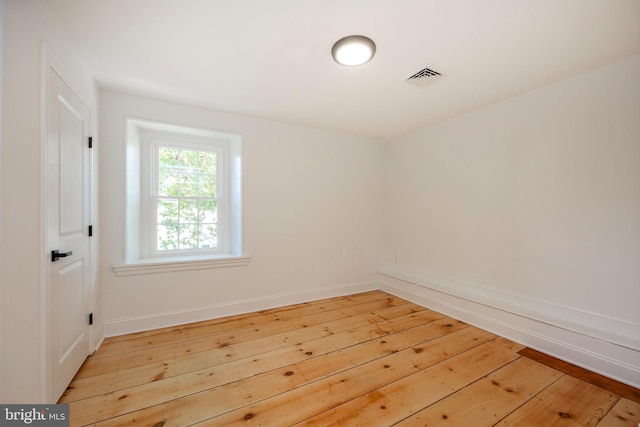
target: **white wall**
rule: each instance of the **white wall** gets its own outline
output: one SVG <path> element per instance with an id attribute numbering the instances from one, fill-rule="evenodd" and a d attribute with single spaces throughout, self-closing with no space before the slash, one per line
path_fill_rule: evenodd
<path id="1" fill-rule="evenodd" d="M 100 149 L 102 173 L 102 234 L 104 303 L 107 335 L 288 303 L 375 287 L 378 255 L 381 247 L 380 226 L 382 222 L 381 208 L 385 143 L 374 139 L 291 125 L 204 109 L 104 91 L 100 103 L 102 134 Z M 125 116 L 236 133 L 243 136 L 243 250 L 252 256 L 249 266 L 121 277 L 116 277 L 111 267 L 124 261 L 125 167 Z"/>
<path id="2" fill-rule="evenodd" d="M 2 320 L 2 403 L 37 403 L 46 401 L 43 335 L 44 315 L 43 285 L 45 252 L 43 242 L 41 189 L 42 175 L 41 104 L 42 48 L 43 41 L 65 67 L 74 85 L 86 102 L 92 102 L 95 93 L 92 81 L 75 55 L 53 16 L 43 1 L 6 0 L 4 4 L 3 31 L 2 132 L 0 194 L 2 198 L 0 257 Z"/>
<path id="3" fill-rule="evenodd" d="M 636 349 L 621 360 L 640 380 L 640 268 L 640 55 L 505 101 L 391 141 L 388 148 L 389 170 L 389 196 L 388 241 L 381 272 L 432 289 L 589 336 L 623 350 Z"/>

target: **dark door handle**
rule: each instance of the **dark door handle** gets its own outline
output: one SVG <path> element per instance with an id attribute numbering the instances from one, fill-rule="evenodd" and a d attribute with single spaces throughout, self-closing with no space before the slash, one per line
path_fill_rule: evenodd
<path id="1" fill-rule="evenodd" d="M 53 262 L 57 261 L 58 258 L 62 258 L 65 257 L 70 256 L 74 253 L 71 251 L 64 253 L 60 253 L 59 250 L 53 250 L 51 253 L 51 261 Z"/>

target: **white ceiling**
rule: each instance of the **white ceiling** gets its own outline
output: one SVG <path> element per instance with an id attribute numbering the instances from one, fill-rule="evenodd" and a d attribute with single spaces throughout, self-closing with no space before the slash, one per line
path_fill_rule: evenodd
<path id="1" fill-rule="evenodd" d="M 640 52 L 640 0 L 64 0 L 46 0 L 101 87 L 285 122 L 384 138 L 391 138 L 460 114 L 624 58 Z M 378 49 L 372 62 L 356 68 L 345 68 L 333 63 L 330 52 L 333 43 L 345 35 L 362 34 L 374 39 Z M 444 75 L 426 87 L 412 86 L 403 80 L 425 66 Z"/>

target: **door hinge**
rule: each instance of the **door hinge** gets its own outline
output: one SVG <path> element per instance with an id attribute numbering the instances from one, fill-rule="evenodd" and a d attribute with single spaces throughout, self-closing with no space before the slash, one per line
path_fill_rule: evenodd
<path id="1" fill-rule="evenodd" d="M 93 146 L 92 137 L 90 137 L 92 136 L 88 137 L 88 146 L 89 148 L 93 148 Z"/>
<path id="2" fill-rule="evenodd" d="M 93 325 L 93 313 L 90 313 L 89 316 L 89 325 Z"/>
<path id="3" fill-rule="evenodd" d="M 88 227 L 88 236 L 91 237 L 93 236 L 93 227 L 94 226 L 90 225 Z"/>

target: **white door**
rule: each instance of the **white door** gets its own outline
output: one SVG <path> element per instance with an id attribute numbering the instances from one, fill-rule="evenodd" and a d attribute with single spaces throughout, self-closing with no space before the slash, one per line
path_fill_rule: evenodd
<path id="1" fill-rule="evenodd" d="M 50 66 L 47 71 L 47 160 L 46 171 L 47 203 L 48 293 L 49 308 L 48 337 L 49 388 L 51 400 L 57 400 L 65 390 L 90 352 L 89 327 L 89 211 L 89 154 L 88 141 L 90 129 L 90 110 Z"/>

